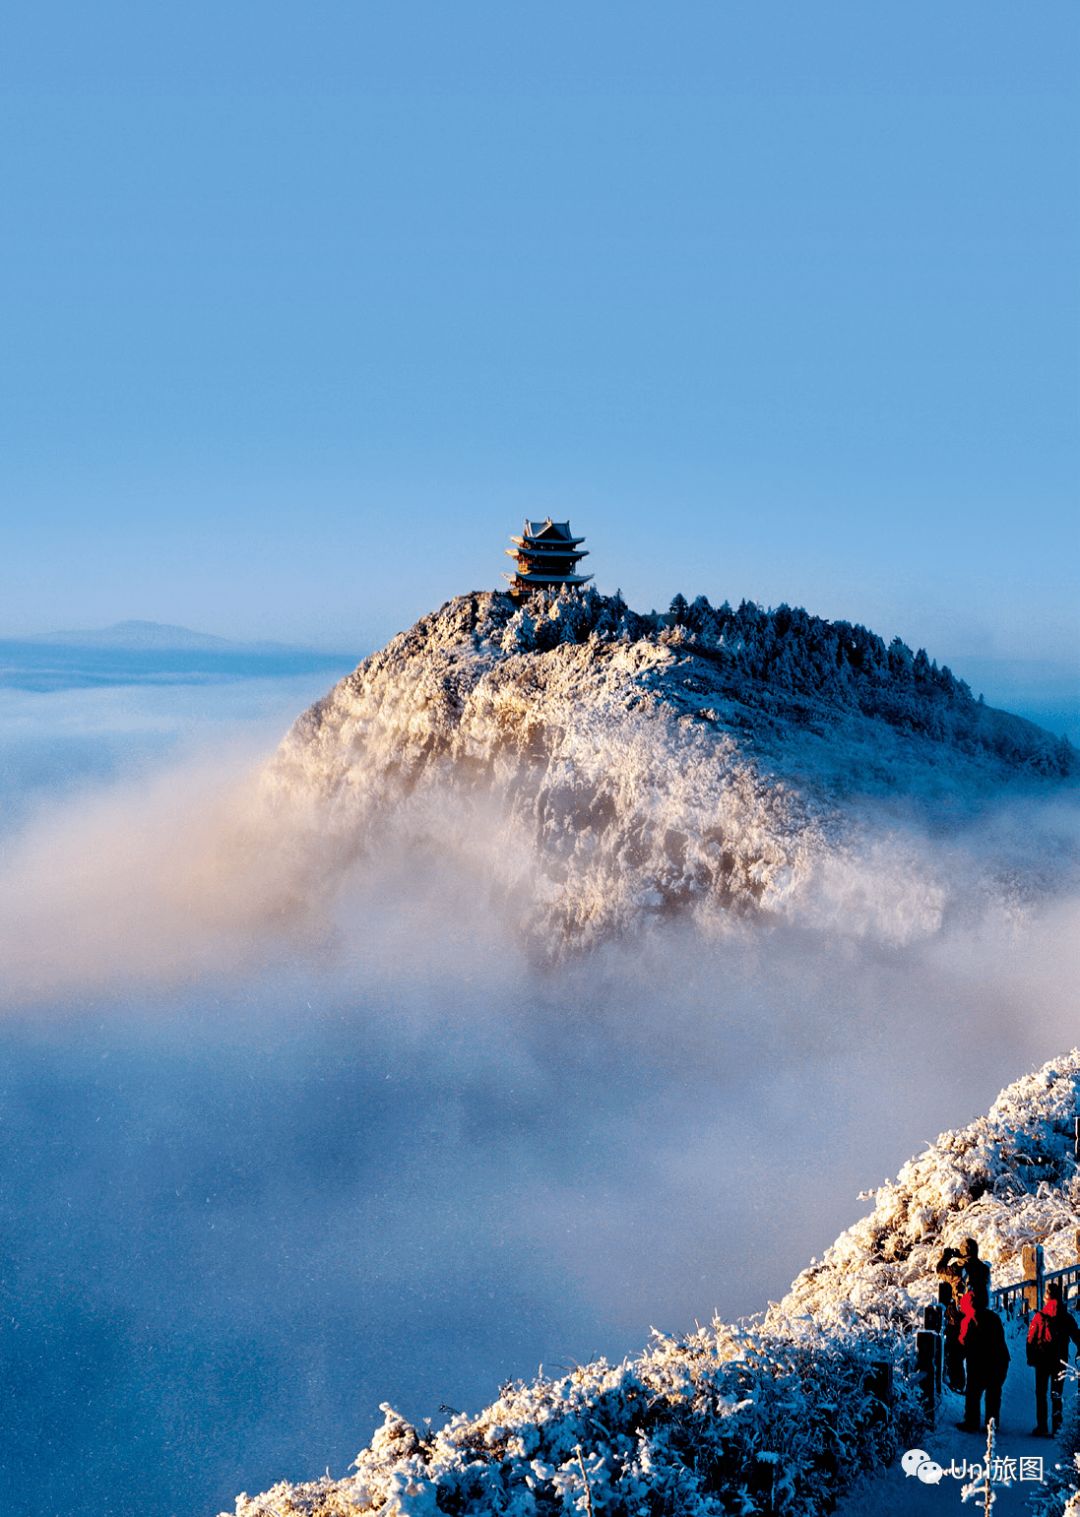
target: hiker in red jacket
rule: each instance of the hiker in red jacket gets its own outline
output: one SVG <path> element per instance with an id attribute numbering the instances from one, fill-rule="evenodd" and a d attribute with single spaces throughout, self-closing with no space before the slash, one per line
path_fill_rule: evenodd
<path id="1" fill-rule="evenodd" d="M 960 1299 L 958 1306 L 961 1317 L 959 1343 L 965 1355 L 966 1375 L 965 1418 L 958 1426 L 964 1431 L 982 1432 L 991 1418 L 1000 1424 L 1002 1390 L 1009 1366 L 1010 1357 L 1000 1316 L 985 1305 L 977 1306 L 973 1293 L 969 1289 Z"/>
<path id="2" fill-rule="evenodd" d="M 1027 1361 L 1034 1368 L 1037 1423 L 1032 1436 L 1056 1436 L 1062 1424 L 1064 1379 L 1068 1362 L 1070 1341 L 1080 1346 L 1080 1329 L 1063 1302 L 1061 1284 L 1055 1280 L 1047 1286 L 1045 1304 L 1032 1316 L 1027 1338 Z M 1048 1388 L 1052 1418 L 1051 1429 L 1047 1424 L 1047 1392 Z"/>

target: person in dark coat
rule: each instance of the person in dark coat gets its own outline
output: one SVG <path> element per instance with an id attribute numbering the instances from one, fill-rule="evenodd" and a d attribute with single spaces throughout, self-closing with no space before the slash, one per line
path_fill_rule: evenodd
<path id="1" fill-rule="evenodd" d="M 959 1341 L 964 1353 L 966 1372 L 965 1417 L 958 1426 L 965 1431 L 982 1432 L 991 1418 L 1000 1424 L 1002 1390 L 1008 1371 L 1010 1357 L 1001 1318 L 987 1306 L 977 1307 L 972 1293 L 968 1290 L 959 1302 L 961 1317 Z"/>
<path id="2" fill-rule="evenodd" d="M 1033 1314 L 1027 1336 L 1027 1360 L 1035 1371 L 1035 1388 L 1037 1423 L 1032 1436 L 1056 1436 L 1062 1424 L 1064 1381 L 1069 1358 L 1070 1341 L 1080 1347 L 1080 1329 L 1064 1303 L 1060 1283 L 1055 1280 L 1047 1286 L 1045 1302 L 1041 1310 Z M 1048 1429 L 1047 1406 L 1048 1389 L 1052 1423 Z"/>
<path id="3" fill-rule="evenodd" d="M 959 1252 L 960 1261 L 966 1287 L 972 1296 L 976 1310 L 989 1308 L 990 1278 L 990 1267 L 979 1255 L 978 1244 L 974 1238 L 966 1238 L 963 1243 Z"/>
<path id="4" fill-rule="evenodd" d="M 946 1246 L 936 1267 L 936 1272 L 940 1283 L 939 1298 L 943 1312 L 944 1334 L 944 1368 L 946 1381 L 952 1390 L 962 1394 L 965 1386 L 964 1352 L 958 1338 L 962 1321 L 958 1303 L 964 1289 L 963 1272 L 958 1251 Z"/>

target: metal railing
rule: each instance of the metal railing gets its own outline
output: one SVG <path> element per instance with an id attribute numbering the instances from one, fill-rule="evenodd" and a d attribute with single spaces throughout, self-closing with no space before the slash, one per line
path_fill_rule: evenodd
<path id="1" fill-rule="evenodd" d="M 1045 1299 L 1046 1286 L 1055 1281 L 1061 1283 L 1064 1304 L 1075 1303 L 1080 1295 L 1080 1262 L 1055 1271 L 1046 1272 L 1043 1263 L 1043 1249 L 1038 1245 L 1034 1250 L 1034 1270 L 1028 1278 L 991 1291 L 990 1296 L 993 1308 L 1011 1319 L 1019 1315 L 1026 1316 L 1042 1308 Z"/>
<path id="2" fill-rule="evenodd" d="M 1025 1278 L 990 1291 L 991 1307 L 1008 1319 L 1025 1318 L 1042 1307 L 1046 1298 L 1046 1287 L 1052 1282 L 1060 1282 L 1064 1304 L 1076 1308 L 1080 1303 L 1080 1261 L 1058 1270 L 1047 1272 L 1044 1267 L 1042 1246 L 1024 1250 Z M 950 1287 L 945 1284 L 938 1304 L 924 1307 L 923 1327 L 916 1334 L 916 1359 L 918 1380 L 928 1415 L 932 1418 L 944 1379 L 945 1313 Z"/>

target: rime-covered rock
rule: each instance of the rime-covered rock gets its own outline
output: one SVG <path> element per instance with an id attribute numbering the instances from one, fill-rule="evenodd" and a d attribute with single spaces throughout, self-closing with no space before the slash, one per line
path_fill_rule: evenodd
<path id="1" fill-rule="evenodd" d="M 712 608 L 703 598 L 666 615 L 633 613 L 622 600 L 587 589 L 516 602 L 504 594 L 477 593 L 453 599 L 371 656 L 296 722 L 266 774 L 264 790 L 312 877 L 330 881 L 358 855 L 396 848 L 453 859 L 511 913 L 524 935 L 550 952 L 584 946 L 657 917 L 691 912 L 717 929 L 751 918 L 831 925 L 900 942 L 936 930 L 947 908 L 949 880 L 927 876 L 897 807 L 931 825 L 968 818 L 1004 794 L 1041 793 L 1076 780 L 1075 750 L 1026 721 L 984 706 L 964 684 L 919 653 L 846 623 L 831 623 L 790 608 Z M 1048 855 L 998 873 L 1021 898 L 1038 870 L 1059 867 Z"/>

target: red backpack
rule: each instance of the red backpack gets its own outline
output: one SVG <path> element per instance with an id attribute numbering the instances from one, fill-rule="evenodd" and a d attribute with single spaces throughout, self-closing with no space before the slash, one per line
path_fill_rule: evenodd
<path id="1" fill-rule="evenodd" d="M 1040 1311 L 1033 1314 L 1027 1337 L 1027 1362 L 1033 1365 L 1046 1357 L 1046 1351 L 1052 1347 L 1054 1341 L 1050 1323 L 1044 1313 Z"/>

